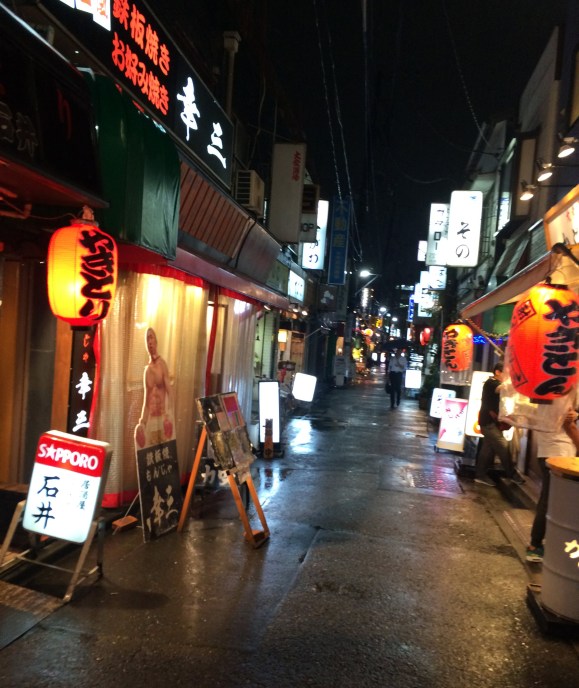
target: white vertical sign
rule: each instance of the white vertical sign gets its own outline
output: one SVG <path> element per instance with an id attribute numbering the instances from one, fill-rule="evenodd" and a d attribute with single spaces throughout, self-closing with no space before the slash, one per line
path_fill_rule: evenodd
<path id="1" fill-rule="evenodd" d="M 274 147 L 272 165 L 271 195 L 269 207 L 269 228 L 274 237 L 282 243 L 299 243 L 301 227 L 302 205 L 306 152 L 306 144 L 298 144 L 276 143 Z"/>
<path id="2" fill-rule="evenodd" d="M 301 268 L 310 269 L 322 270 L 324 267 L 329 205 L 329 201 L 325 200 L 318 201 L 317 230 L 316 241 L 311 243 L 305 242 L 300 244 L 301 254 Z"/>
<path id="3" fill-rule="evenodd" d="M 429 229 L 425 265 L 446 265 L 446 257 L 448 230 L 449 208 L 449 204 L 436 203 L 431 205 L 429 224 Z"/>
<path id="4" fill-rule="evenodd" d="M 451 195 L 448 229 L 448 240 L 447 265 L 457 267 L 475 267 L 478 261 L 482 214 L 483 196 L 482 191 L 453 191 Z"/>

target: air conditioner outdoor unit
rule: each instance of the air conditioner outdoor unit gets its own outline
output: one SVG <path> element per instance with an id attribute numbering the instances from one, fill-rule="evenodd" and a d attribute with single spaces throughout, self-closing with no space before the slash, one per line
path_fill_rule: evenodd
<path id="1" fill-rule="evenodd" d="M 236 182 L 236 200 L 242 205 L 254 213 L 259 217 L 263 217 L 264 208 L 265 190 L 264 182 L 254 170 L 238 170 Z"/>

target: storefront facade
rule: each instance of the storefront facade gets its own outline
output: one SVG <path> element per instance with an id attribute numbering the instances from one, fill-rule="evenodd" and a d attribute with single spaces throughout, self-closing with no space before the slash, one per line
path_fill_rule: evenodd
<path id="1" fill-rule="evenodd" d="M 138 490 L 135 468 L 135 429 L 145 413 L 145 371 L 152 356 L 147 337 L 154 331 L 157 355 L 167 363 L 170 404 L 166 430 L 176 437 L 180 472 L 184 478 L 191 466 L 199 430 L 195 400 L 207 394 L 235 390 L 246 419 L 250 421 L 255 374 L 255 344 L 258 315 L 267 307 L 272 312 L 288 307 L 287 296 L 265 285 L 281 246 L 211 177 L 211 170 L 179 148 L 148 114 L 135 108 L 130 98 L 103 75 L 80 74 L 14 17 L 10 16 L 35 47 L 37 43 L 56 64 L 54 74 L 67 74 L 66 84 L 55 80 L 59 94 L 72 93 L 62 126 L 76 122 L 74 105 L 81 104 L 84 139 L 75 127 L 75 136 L 63 141 L 54 157 L 49 146 L 35 148 L 46 159 L 24 166 L 9 146 L 15 142 L 1 141 L 0 158 L 22 171 L 23 181 L 13 193 L 36 204 L 43 201 L 54 210 L 50 222 L 3 214 L 0 218 L 2 293 L 0 324 L 2 335 L 2 372 L 6 385 L 0 436 L 0 483 L 27 483 L 37 437 L 48 428 L 65 430 L 70 399 L 71 327 L 54 317 L 48 307 L 45 264 L 48 238 L 59 227 L 61 207 L 71 216 L 79 216 L 84 205 L 93 209 L 100 228 L 118 241 L 119 273 L 116 297 L 106 319 L 97 327 L 98 377 L 89 435 L 112 444 L 113 460 L 106 489 L 105 506 L 116 507 L 129 501 Z M 52 101 L 45 104 L 48 80 L 44 79 L 42 88 L 29 89 L 39 101 L 33 111 L 51 114 Z M 56 178 L 49 164 L 63 163 L 64 172 L 86 183 L 83 190 Z M 11 43 L 12 67 L 25 59 Z M 14 113 L 25 110 L 17 96 L 9 105 Z M 41 197 L 36 181 L 46 177 Z M 43 134 L 44 120 L 39 117 L 37 131 Z M 83 153 L 81 165 L 74 165 L 79 150 Z M 57 139 L 47 132 L 41 142 Z"/>

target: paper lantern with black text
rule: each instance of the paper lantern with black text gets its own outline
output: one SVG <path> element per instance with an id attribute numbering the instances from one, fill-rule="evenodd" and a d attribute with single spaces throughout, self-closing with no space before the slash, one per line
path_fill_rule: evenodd
<path id="1" fill-rule="evenodd" d="M 552 401 L 569 393 L 577 383 L 578 371 L 579 298 L 565 286 L 544 283 L 532 288 L 514 307 L 509 335 L 506 360 L 513 387 L 518 392 L 536 403 Z"/>
<path id="2" fill-rule="evenodd" d="M 115 294 L 118 270 L 117 248 L 114 239 L 104 232 L 94 223 L 83 221 L 74 221 L 72 225 L 58 229 L 53 235 L 49 244 L 47 263 L 47 275 L 49 302 L 54 315 L 76 327 L 91 327 L 106 317 Z"/>
<path id="3" fill-rule="evenodd" d="M 446 327 L 442 336 L 442 345 L 440 369 L 440 384 L 461 385 L 469 385 L 472 377 L 473 345 L 473 331 L 465 324 L 453 324 Z"/>

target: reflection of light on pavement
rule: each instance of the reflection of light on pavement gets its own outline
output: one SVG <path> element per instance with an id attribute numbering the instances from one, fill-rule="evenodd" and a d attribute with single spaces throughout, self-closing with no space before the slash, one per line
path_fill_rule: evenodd
<path id="1" fill-rule="evenodd" d="M 302 447 L 298 445 L 308 445 L 312 438 L 311 427 L 310 421 L 305 419 L 295 419 L 292 424 L 293 426 L 299 428 L 297 433 L 290 443 L 290 445 L 296 452 L 305 451 L 311 451 L 311 446 Z"/>

